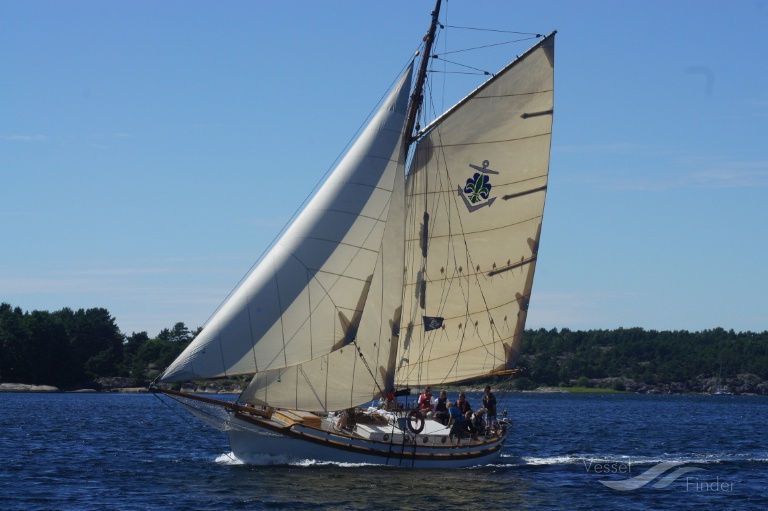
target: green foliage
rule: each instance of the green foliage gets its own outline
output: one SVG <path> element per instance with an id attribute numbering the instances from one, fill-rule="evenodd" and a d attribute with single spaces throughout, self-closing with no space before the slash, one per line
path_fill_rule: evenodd
<path id="1" fill-rule="evenodd" d="M 525 377 L 521 377 L 517 378 L 513 381 L 514 388 L 518 390 L 533 390 L 539 386 L 530 379 L 531 378 Z"/>
<path id="2" fill-rule="evenodd" d="M 106 309 L 101 308 L 73 311 L 68 307 L 52 314 L 64 326 L 69 343 L 69 381 L 64 384 L 74 384 L 90 380 L 97 376 L 103 375 L 118 376 L 117 368 L 122 360 L 122 354 L 124 337 L 117 327 L 115 320 Z"/>
<path id="3" fill-rule="evenodd" d="M 639 328 L 608 330 L 572 331 L 567 328 L 527 330 L 523 336 L 519 365 L 527 368 L 526 376 L 514 380 L 515 389 L 530 390 L 539 386 L 588 387 L 590 380 L 603 380 L 596 386 L 622 392 L 631 381 L 652 385 L 682 383 L 686 386 L 692 379 L 717 377 L 722 364 L 722 380 L 727 381 L 750 373 L 756 381 L 744 381 L 751 389 L 759 386 L 761 380 L 768 380 L 768 331 L 760 333 L 726 331 L 720 328 L 699 332 L 646 330 Z M 0 306 L 0 382 L 47 384 L 63 388 L 89 385 L 96 377 L 129 376 L 139 385 L 146 384 L 156 374 L 171 363 L 201 330 L 191 331 L 181 322 L 162 330 L 154 340 L 145 331 L 124 336 L 107 310 L 102 308 L 73 310 L 68 308 L 55 312 L 37 311 L 27 312 L 3 302 Z"/>
<path id="4" fill-rule="evenodd" d="M 150 339 L 141 346 L 134 360 L 142 363 L 147 366 L 154 365 L 163 368 L 169 365 L 182 351 L 185 345 L 170 341 L 165 341 L 158 339 Z"/>
<path id="5" fill-rule="evenodd" d="M 101 375 L 108 375 L 123 376 L 118 369 L 121 362 L 121 358 L 118 352 L 111 347 L 89 358 L 84 365 L 85 370 L 88 376 L 95 379 Z"/>
<path id="6" fill-rule="evenodd" d="M 35 311 L 30 314 L 25 314 L 18 308 L 12 309 L 10 305 L 3 303 L 0 307 L 0 377 L 3 381 L 36 384 L 47 384 L 52 381 L 61 382 L 66 381 L 67 375 L 66 364 L 69 358 L 68 343 L 65 330 L 56 317 L 47 312 Z"/>
<path id="7" fill-rule="evenodd" d="M 576 385 L 577 387 L 586 388 L 590 387 L 591 385 L 589 380 L 586 376 L 582 376 L 577 380 Z"/>
<path id="8" fill-rule="evenodd" d="M 646 330 L 639 328 L 620 328 L 615 330 L 572 331 L 568 329 L 543 329 L 526 331 L 522 343 L 520 364 L 528 368 L 531 380 L 540 385 L 556 386 L 564 383 L 587 387 L 589 379 L 624 378 L 651 385 L 688 381 L 694 378 L 716 377 L 722 362 L 723 379 L 741 374 L 753 374 L 764 380 L 768 379 L 768 331 L 760 333 L 726 331 L 720 328 L 699 332 Z M 613 391 L 627 388 L 621 380 L 610 384 Z"/>
<path id="9" fill-rule="evenodd" d="M 190 343 L 194 336 L 183 323 L 178 323 L 171 329 L 163 329 L 169 333 L 168 340 L 150 339 L 146 332 L 134 333 L 127 338 L 119 330 L 114 319 L 106 309 L 98 308 L 74 311 L 68 307 L 56 312 L 39 311 L 27 312 L 3 302 L 0 306 L 0 382 L 53 385 L 64 389 L 92 385 L 94 378 L 131 375 L 138 384 L 147 383 L 147 370 L 151 368 L 164 368 Z"/>

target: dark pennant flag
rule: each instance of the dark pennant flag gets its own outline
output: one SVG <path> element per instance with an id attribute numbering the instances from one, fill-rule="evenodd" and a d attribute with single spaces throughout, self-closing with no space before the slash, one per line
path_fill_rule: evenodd
<path id="1" fill-rule="evenodd" d="M 423 320 L 424 326 L 425 331 L 429 331 L 437 329 L 442 327 L 444 318 L 440 317 L 435 317 L 423 316 Z"/>

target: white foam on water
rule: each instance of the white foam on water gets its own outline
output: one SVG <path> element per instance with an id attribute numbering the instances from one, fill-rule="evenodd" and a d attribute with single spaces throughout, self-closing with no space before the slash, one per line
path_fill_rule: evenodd
<path id="1" fill-rule="evenodd" d="M 359 463 L 339 462 L 323 461 L 311 459 L 299 459 L 285 455 L 256 454 L 242 458 L 235 456 L 233 452 L 220 454 L 214 461 L 219 464 L 228 465 L 252 465 L 259 466 L 282 465 L 288 465 L 304 467 L 321 466 L 356 467 L 377 466 L 373 464 Z"/>
<path id="2" fill-rule="evenodd" d="M 236 457 L 233 452 L 220 454 L 215 460 L 216 463 L 227 465 L 254 465 L 258 466 L 281 465 L 285 465 L 292 464 L 296 460 L 288 456 L 279 456 L 264 454 L 257 454 L 241 458 Z"/>
<path id="3" fill-rule="evenodd" d="M 683 464 L 714 464 L 735 461 L 742 461 L 762 463 L 768 463 L 768 458 L 760 457 L 755 457 L 751 454 L 714 454 L 681 456 L 664 453 L 661 457 L 628 456 L 624 455 L 611 456 L 607 454 L 595 455 L 567 455 L 543 457 L 532 457 L 502 454 L 497 463 L 490 466 L 523 466 L 528 465 L 539 466 L 583 464 L 625 463 L 640 466 L 672 462 Z M 310 459 L 299 459 L 286 456 L 264 455 L 254 455 L 242 460 L 230 452 L 219 455 L 214 461 L 219 464 L 236 466 L 245 464 L 261 466 L 278 465 L 290 465 L 304 467 L 310 467 L 335 466 L 349 468 L 372 466 L 379 466 L 374 464 L 325 461 Z"/>
<path id="4" fill-rule="evenodd" d="M 537 457 L 519 457 L 519 460 L 525 465 L 554 465 L 575 464 L 580 463 L 585 459 L 580 457 L 567 456 Z"/>
<path id="5" fill-rule="evenodd" d="M 305 460 L 295 461 L 290 464 L 303 467 L 318 466 L 336 466 L 340 467 L 349 468 L 372 466 L 379 466 L 379 465 L 364 463 L 335 462 L 329 461 L 322 461 L 310 459 L 303 459 Z"/>
<path id="6" fill-rule="evenodd" d="M 219 464 L 230 465 L 241 465 L 245 463 L 240 460 L 231 452 L 229 453 L 224 453 L 218 456 L 214 461 Z"/>

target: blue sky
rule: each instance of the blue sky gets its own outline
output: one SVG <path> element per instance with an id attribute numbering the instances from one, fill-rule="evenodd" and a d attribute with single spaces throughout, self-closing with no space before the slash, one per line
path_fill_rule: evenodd
<path id="1" fill-rule="evenodd" d="M 0 3 L 0 244 L 0 300 L 29 311 L 105 307 L 125 334 L 146 330 L 152 336 L 180 321 L 199 327 L 240 280 L 350 140 L 413 53 L 426 29 L 434 0 L 162 2 L 138 1 L 5 1 Z M 515 1 L 449 0 L 444 9 L 449 25 L 544 33 L 557 29 L 555 112 L 549 192 L 527 327 L 583 329 L 629 327 L 696 331 L 716 327 L 745 331 L 768 330 L 767 228 L 768 214 L 768 68 L 766 64 L 768 3 L 762 0 L 705 1 Z M 439 104 L 448 107 L 479 83 L 477 76 L 434 75 Z M 493 72 L 534 43 L 529 41 L 477 51 L 478 67 Z M 439 42 L 455 48 L 484 43 L 486 34 L 449 28 Z M 475 55 L 454 58 L 468 63 Z M 511 40 L 507 33 L 492 41 Z"/>

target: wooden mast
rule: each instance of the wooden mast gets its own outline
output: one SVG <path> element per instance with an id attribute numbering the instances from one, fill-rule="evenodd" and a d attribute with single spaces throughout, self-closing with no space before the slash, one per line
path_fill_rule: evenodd
<path id="1" fill-rule="evenodd" d="M 404 132 L 405 142 L 407 148 L 415 139 L 413 132 L 418 112 L 422 104 L 424 97 L 423 89 L 426 78 L 427 68 L 435 36 L 441 4 L 441 0 L 437 0 L 435 7 L 432 13 L 432 20 L 428 31 L 424 38 L 425 43 L 424 52 L 421 61 L 412 95 Z"/>

